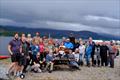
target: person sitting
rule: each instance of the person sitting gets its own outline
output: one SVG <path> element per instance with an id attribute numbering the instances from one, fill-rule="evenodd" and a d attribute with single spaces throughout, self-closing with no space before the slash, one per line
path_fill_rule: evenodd
<path id="1" fill-rule="evenodd" d="M 74 68 L 80 70 L 79 66 L 75 59 L 75 57 L 72 51 L 73 50 L 69 50 L 68 58 L 70 62 L 69 63 L 70 67 L 73 69 Z"/>
<path id="2" fill-rule="evenodd" d="M 32 60 L 32 63 L 31 70 L 37 73 L 38 73 L 42 72 L 40 68 L 40 63 L 41 65 L 40 60 L 40 53 L 37 53 L 36 58 L 35 56 Z"/>
<path id="3" fill-rule="evenodd" d="M 49 69 L 49 73 L 51 73 L 53 70 L 53 63 L 54 65 L 53 60 L 54 60 L 53 55 L 53 51 L 51 49 L 48 54 L 46 56 L 46 64 L 45 71 L 48 70 L 48 67 Z M 50 66 L 50 69 L 49 67 Z"/>
<path id="4" fill-rule="evenodd" d="M 75 60 L 79 65 L 80 63 L 79 57 L 80 57 L 79 53 L 79 49 L 77 48 L 76 47 L 74 55 L 75 56 Z"/>
<path id="5" fill-rule="evenodd" d="M 59 57 L 62 58 L 65 56 L 65 51 L 64 50 L 65 48 L 61 46 L 59 48 Z"/>

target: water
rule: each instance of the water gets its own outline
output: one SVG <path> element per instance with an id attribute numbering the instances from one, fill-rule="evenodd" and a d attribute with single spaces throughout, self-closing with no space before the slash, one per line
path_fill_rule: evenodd
<path id="1" fill-rule="evenodd" d="M 7 47 L 9 43 L 12 39 L 12 37 L 6 37 L 0 36 L 0 55 L 9 55 L 9 53 Z"/>
<path id="2" fill-rule="evenodd" d="M 14 37 L 6 37 L 0 36 L 0 55 L 9 55 L 9 53 L 7 47 L 9 43 L 13 38 Z M 61 41 L 60 39 L 59 41 Z"/>

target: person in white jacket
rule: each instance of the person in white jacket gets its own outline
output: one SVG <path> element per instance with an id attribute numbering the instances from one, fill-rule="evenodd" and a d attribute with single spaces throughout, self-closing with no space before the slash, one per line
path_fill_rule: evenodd
<path id="1" fill-rule="evenodd" d="M 85 45 L 84 47 L 83 42 L 84 41 L 80 40 L 79 53 L 79 58 L 81 67 L 83 64 L 83 60 L 85 52 Z"/>

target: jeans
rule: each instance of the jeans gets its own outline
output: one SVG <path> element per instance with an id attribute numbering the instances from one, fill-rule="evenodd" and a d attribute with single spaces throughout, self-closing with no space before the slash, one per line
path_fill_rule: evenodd
<path id="1" fill-rule="evenodd" d="M 80 53 L 79 56 L 80 63 L 81 62 L 83 61 L 83 53 Z"/>
<path id="2" fill-rule="evenodd" d="M 48 70 L 52 71 L 53 69 L 53 67 L 54 63 L 52 62 L 47 62 L 47 64 L 45 70 L 47 70 L 50 66 L 50 69 Z"/>
<path id="3" fill-rule="evenodd" d="M 112 54 L 109 54 L 110 63 L 110 67 L 114 68 L 114 60 L 115 56 L 113 52 Z"/>
<path id="4" fill-rule="evenodd" d="M 73 66 L 78 67 L 80 66 L 76 63 L 78 62 L 72 61 L 70 61 L 70 65 Z"/>
<path id="5" fill-rule="evenodd" d="M 90 65 L 90 61 L 91 55 L 89 54 L 87 55 L 86 56 L 86 61 L 87 65 Z"/>

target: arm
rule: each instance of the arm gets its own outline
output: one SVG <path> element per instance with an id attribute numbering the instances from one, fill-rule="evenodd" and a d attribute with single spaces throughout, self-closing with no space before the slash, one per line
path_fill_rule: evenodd
<path id="1" fill-rule="evenodd" d="M 12 55 L 13 55 L 12 51 L 11 50 L 11 45 L 8 45 L 8 50 L 11 56 Z"/>
<path id="2" fill-rule="evenodd" d="M 84 47 L 84 51 L 83 52 L 82 59 L 84 59 L 85 53 L 85 45 Z"/>

